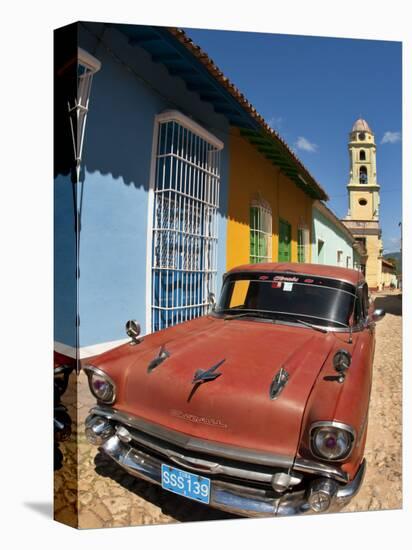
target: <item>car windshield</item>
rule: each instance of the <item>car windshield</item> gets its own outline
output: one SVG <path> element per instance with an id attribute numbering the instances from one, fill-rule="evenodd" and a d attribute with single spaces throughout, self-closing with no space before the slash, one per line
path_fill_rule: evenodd
<path id="1" fill-rule="evenodd" d="M 224 282 L 220 299 L 215 310 L 216 314 L 234 318 L 238 316 L 277 319 L 290 322 L 306 321 L 315 325 L 327 327 L 348 327 L 352 315 L 355 296 L 355 288 L 350 284 L 334 279 L 329 279 L 297 274 L 246 272 L 227 276 Z"/>

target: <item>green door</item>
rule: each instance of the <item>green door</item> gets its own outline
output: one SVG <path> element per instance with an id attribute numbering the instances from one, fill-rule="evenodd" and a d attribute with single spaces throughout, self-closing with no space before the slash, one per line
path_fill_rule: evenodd
<path id="1" fill-rule="evenodd" d="M 279 220 L 279 247 L 278 260 L 281 262 L 290 262 L 291 258 L 291 225 L 287 222 L 283 220 Z"/>

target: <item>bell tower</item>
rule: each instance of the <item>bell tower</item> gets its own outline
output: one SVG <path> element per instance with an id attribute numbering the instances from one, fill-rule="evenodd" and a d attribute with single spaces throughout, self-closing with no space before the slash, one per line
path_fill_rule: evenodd
<path id="1" fill-rule="evenodd" d="M 348 145 L 350 164 L 349 181 L 347 185 L 348 195 L 348 214 L 343 222 L 351 231 L 357 240 L 362 242 L 366 249 L 367 256 L 365 274 L 369 287 L 373 289 L 379 289 L 381 284 L 382 270 L 382 251 L 381 230 L 379 224 L 380 187 L 377 182 L 376 165 L 376 147 L 374 135 L 367 122 L 359 117 L 355 122 L 349 135 L 349 141 Z"/>
<path id="2" fill-rule="evenodd" d="M 364 220 L 379 220 L 379 187 L 376 176 L 376 147 L 374 135 L 366 121 L 362 119 L 358 119 L 353 126 L 349 139 L 350 175 L 347 187 L 349 200 L 349 205 L 348 218 Z"/>

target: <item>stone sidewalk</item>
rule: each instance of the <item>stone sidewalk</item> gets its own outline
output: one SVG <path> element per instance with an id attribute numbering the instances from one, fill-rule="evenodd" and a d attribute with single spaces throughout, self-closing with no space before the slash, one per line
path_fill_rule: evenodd
<path id="1" fill-rule="evenodd" d="M 84 420 L 94 401 L 89 391 L 85 374 L 81 373 L 76 382 L 79 402 L 78 415 L 78 452 L 73 439 L 62 445 L 65 467 L 55 472 L 56 493 L 55 514 L 56 519 L 65 520 L 82 528 L 89 528 L 226 519 L 235 517 L 172 494 L 154 485 L 130 476 L 86 441 L 84 434 Z M 374 367 L 374 375 L 369 417 L 368 435 L 365 454 L 368 464 L 365 480 L 359 494 L 343 511 L 361 511 L 387 509 L 399 509 L 402 505 L 401 428 L 402 414 L 402 304 L 400 295 L 388 292 L 375 295 L 376 306 L 384 308 L 388 313 L 377 325 L 377 338 Z M 75 415 L 74 398 L 68 409 Z M 78 471 L 75 466 L 77 455 L 79 462 Z M 77 508 L 79 513 L 78 524 L 75 516 Z"/>

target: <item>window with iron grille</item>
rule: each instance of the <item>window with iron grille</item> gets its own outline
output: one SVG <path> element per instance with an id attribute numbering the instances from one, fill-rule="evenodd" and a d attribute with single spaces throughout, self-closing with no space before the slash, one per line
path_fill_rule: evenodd
<path id="1" fill-rule="evenodd" d="M 309 240 L 309 233 L 308 229 L 302 227 L 298 227 L 298 242 L 297 246 L 298 258 L 298 262 L 304 263 L 308 261 L 307 253 Z"/>
<path id="2" fill-rule="evenodd" d="M 157 136 L 155 177 L 153 187 L 152 252 L 151 273 L 151 330 L 156 331 L 205 314 L 209 311 L 211 305 L 210 294 L 216 294 L 218 219 L 220 172 L 220 152 L 224 144 L 189 118 L 176 111 L 158 115 L 156 128 Z"/>
<path id="3" fill-rule="evenodd" d="M 250 263 L 257 263 L 271 261 L 272 259 L 272 213 L 269 205 L 264 200 L 253 200 L 250 207 Z"/>

